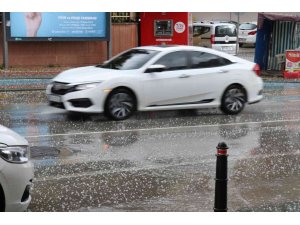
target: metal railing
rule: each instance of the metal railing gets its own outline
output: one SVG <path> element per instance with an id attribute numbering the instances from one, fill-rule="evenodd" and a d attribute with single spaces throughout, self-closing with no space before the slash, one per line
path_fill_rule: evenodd
<path id="1" fill-rule="evenodd" d="M 111 16 L 112 23 L 131 23 L 136 22 L 136 13 L 128 12 L 113 12 L 112 11 Z"/>

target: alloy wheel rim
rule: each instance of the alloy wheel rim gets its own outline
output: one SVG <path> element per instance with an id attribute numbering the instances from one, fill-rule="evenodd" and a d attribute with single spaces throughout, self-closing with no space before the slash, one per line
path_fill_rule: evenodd
<path id="1" fill-rule="evenodd" d="M 235 112 L 239 111 L 244 107 L 245 99 L 245 95 L 241 89 L 236 88 L 234 89 L 230 89 L 227 93 L 225 97 L 225 105 L 227 109 L 233 112 Z"/>
<path id="2" fill-rule="evenodd" d="M 109 106 L 110 111 L 114 117 L 119 118 L 124 118 L 131 114 L 133 110 L 133 101 L 130 95 L 126 93 L 117 93 L 112 96 L 110 101 Z"/>

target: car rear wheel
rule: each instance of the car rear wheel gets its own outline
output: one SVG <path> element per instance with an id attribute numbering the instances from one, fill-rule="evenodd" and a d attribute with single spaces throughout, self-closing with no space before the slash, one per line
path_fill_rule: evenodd
<path id="1" fill-rule="evenodd" d="M 230 85 L 225 91 L 222 98 L 221 103 L 221 109 L 225 114 L 229 114 L 232 115 L 240 113 L 243 109 L 245 105 L 246 101 L 246 95 L 245 91 L 241 86 L 237 85 Z"/>
<path id="2" fill-rule="evenodd" d="M 129 90 L 125 89 L 117 89 L 113 91 L 112 91 L 108 98 L 106 102 L 105 109 L 105 115 L 106 115 L 115 120 L 122 120 L 126 119 L 132 115 L 136 108 L 136 103 L 135 99 L 133 95 Z"/>

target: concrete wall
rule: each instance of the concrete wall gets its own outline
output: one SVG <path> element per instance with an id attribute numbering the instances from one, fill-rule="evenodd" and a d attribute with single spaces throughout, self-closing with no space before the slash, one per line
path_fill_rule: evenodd
<path id="1" fill-rule="evenodd" d="M 128 23 L 130 24 L 113 24 L 112 27 L 112 54 L 113 56 L 121 52 L 130 48 L 138 46 L 138 33 L 137 24 L 133 23 Z"/>
<path id="2" fill-rule="evenodd" d="M 193 20 L 201 21 L 202 20 L 210 21 L 217 20 L 228 20 L 237 21 L 238 19 L 238 14 L 233 12 L 194 12 L 192 13 L 193 17 Z M 257 21 L 257 17 L 258 13 L 256 12 L 241 12 L 239 13 L 240 17 L 240 22 L 244 22 Z"/>

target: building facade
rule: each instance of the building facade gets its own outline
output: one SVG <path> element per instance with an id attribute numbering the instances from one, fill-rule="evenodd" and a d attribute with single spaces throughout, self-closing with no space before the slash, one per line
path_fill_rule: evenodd
<path id="1" fill-rule="evenodd" d="M 108 59 L 109 54 L 108 49 L 108 41 L 8 41 L 8 61 L 9 67 L 33 67 L 40 66 L 44 67 L 63 66 L 81 66 L 101 63 Z M 114 17 L 112 17 L 111 36 L 111 42 L 112 46 L 111 51 L 111 55 L 113 56 L 129 48 L 136 47 L 138 44 L 138 26 L 135 17 L 132 13 L 116 13 Z M 1 19 L 0 24 L 0 66 L 4 60 L 3 59 L 3 25 Z"/>

